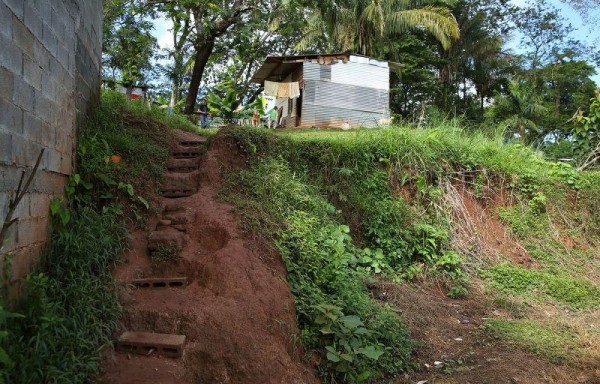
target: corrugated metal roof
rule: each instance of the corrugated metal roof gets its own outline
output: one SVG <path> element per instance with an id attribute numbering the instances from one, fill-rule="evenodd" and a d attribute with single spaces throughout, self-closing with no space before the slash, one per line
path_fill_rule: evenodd
<path id="1" fill-rule="evenodd" d="M 310 54 L 290 56 L 268 56 L 263 64 L 252 77 L 251 82 L 262 84 L 265 80 L 274 81 L 281 81 L 287 75 L 303 63 L 312 60 L 316 60 L 324 63 L 328 61 L 334 60 L 361 62 L 365 61 L 373 66 L 388 67 L 397 68 L 399 64 L 371 58 L 367 56 L 346 52 L 342 53 L 322 54 Z"/>

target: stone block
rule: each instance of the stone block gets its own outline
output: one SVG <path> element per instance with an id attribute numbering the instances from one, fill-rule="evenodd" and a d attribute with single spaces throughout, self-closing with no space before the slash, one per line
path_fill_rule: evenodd
<path id="1" fill-rule="evenodd" d="M 14 135 L 12 137 L 12 144 L 13 160 L 16 165 L 23 167 L 23 166 L 32 167 L 37 159 L 41 150 L 42 146 L 38 144 L 28 140 L 20 136 Z"/>
<path id="2" fill-rule="evenodd" d="M 52 148 L 48 148 L 45 154 L 42 165 L 45 170 L 53 172 L 57 172 L 61 173 L 61 166 L 63 154 Z"/>
<path id="3" fill-rule="evenodd" d="M 0 94 L 0 130 L 2 130 L 16 134 L 21 135 L 23 131 L 23 113 L 22 109 L 16 106 L 11 102 L 5 99 Z"/>
<path id="4" fill-rule="evenodd" d="M 14 16 L 12 21 L 13 25 L 13 40 L 16 44 L 22 51 L 24 53 L 30 56 L 33 56 L 33 43 L 35 39 L 34 35 L 20 19 Z"/>
<path id="5" fill-rule="evenodd" d="M 0 50 L 0 65 L 6 68 L 19 77 L 22 73 L 22 51 L 16 46 L 11 38 L 5 36 L 0 34 L 0 47 L 2 47 Z"/>
<path id="6" fill-rule="evenodd" d="M 127 331 L 120 336 L 117 343 L 117 349 L 123 352 L 127 352 L 145 355 L 154 353 L 168 357 L 178 357 L 182 356 L 186 337 L 182 335 L 165 334 L 144 332 L 133 332 Z"/>

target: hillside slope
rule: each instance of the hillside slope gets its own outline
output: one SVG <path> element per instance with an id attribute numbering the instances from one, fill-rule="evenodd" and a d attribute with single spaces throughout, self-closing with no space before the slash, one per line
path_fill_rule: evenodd
<path id="1" fill-rule="evenodd" d="M 272 132 L 239 128 L 224 133 L 248 159 L 248 168 L 230 174 L 227 197 L 241 211 L 249 230 L 262 231 L 275 242 L 286 263 L 306 347 L 321 358 L 321 370 L 331 372 L 339 383 L 398 376 L 398 383 L 425 378 L 442 382 L 600 382 L 600 310 L 600 220 L 596 214 L 600 200 L 600 176 L 594 172 L 578 173 L 568 165 L 547 162 L 529 148 L 465 134 L 453 127 L 421 130 L 404 127 L 346 132 L 314 130 Z M 377 319 L 391 311 L 401 315 L 417 342 L 411 358 L 394 347 L 415 345 L 388 323 L 383 328 Z M 373 337 L 358 337 L 345 327 L 344 317 L 356 316 Z M 370 344 L 381 355 L 366 357 L 360 348 Z M 326 321 L 322 317 L 331 315 L 331 305 L 340 312 Z M 348 338 L 356 341 L 355 346 L 346 348 Z M 366 294 L 376 300 L 363 300 Z M 415 376 L 403 376 L 407 370 Z"/>

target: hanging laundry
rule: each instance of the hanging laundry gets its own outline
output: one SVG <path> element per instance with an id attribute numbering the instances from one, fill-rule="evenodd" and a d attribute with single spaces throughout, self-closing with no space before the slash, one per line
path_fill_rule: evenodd
<path id="1" fill-rule="evenodd" d="M 289 92 L 290 88 L 289 84 L 291 83 L 279 83 L 277 95 L 278 98 L 288 98 L 289 96 Z"/>
<path id="2" fill-rule="evenodd" d="M 279 85 L 280 83 L 268 81 L 264 81 L 264 94 L 267 96 L 278 97 L 278 91 Z"/>
<path id="3" fill-rule="evenodd" d="M 300 94 L 299 82 L 284 82 L 280 83 L 276 82 L 266 81 L 264 83 L 264 94 L 267 96 L 273 96 L 279 98 L 299 98 Z"/>
<path id="4" fill-rule="evenodd" d="M 289 98 L 296 98 L 300 97 L 300 93 L 299 82 L 292 82 L 288 84 L 290 84 L 289 91 Z"/>

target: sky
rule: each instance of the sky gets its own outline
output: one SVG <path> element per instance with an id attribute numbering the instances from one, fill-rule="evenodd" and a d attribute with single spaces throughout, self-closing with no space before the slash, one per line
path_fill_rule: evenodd
<path id="1" fill-rule="evenodd" d="M 561 15 L 569 21 L 575 29 L 571 36 L 591 46 L 600 46 L 600 33 L 596 30 L 591 30 L 587 27 L 579 14 L 574 9 L 558 0 L 548 0 L 548 2 L 560 11 Z M 160 48 L 168 48 L 173 46 L 171 32 L 168 30 L 173 26 L 167 19 L 158 19 L 154 21 L 154 27 L 153 34 L 157 39 L 158 44 Z M 505 46 L 519 53 L 518 40 L 518 36 L 514 36 L 511 40 L 507 42 Z M 600 68 L 596 67 L 597 74 L 591 78 L 596 82 L 600 88 Z M 519 6 L 523 6 L 527 4 L 528 0 L 512 0 L 512 3 Z M 595 15 L 600 17 L 600 12 L 596 12 Z"/>

